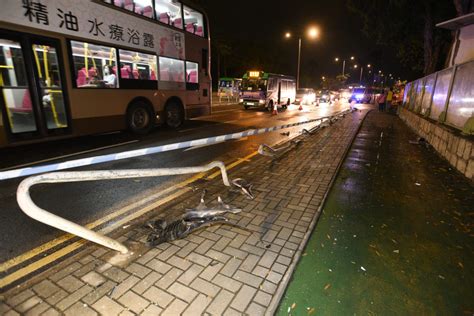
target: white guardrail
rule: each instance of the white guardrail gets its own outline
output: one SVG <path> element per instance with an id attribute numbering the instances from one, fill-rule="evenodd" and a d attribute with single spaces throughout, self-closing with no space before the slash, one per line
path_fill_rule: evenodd
<path id="1" fill-rule="evenodd" d="M 77 159 L 64 162 L 39 166 L 11 170 L 0 172 L 0 181 L 10 179 L 22 177 L 49 172 L 62 170 L 91 165 L 148 155 L 158 153 L 204 145 L 210 145 L 229 140 L 233 140 L 249 136 L 257 135 L 306 124 L 330 119 L 333 117 L 347 113 L 351 110 L 346 110 L 333 115 L 290 124 L 258 129 L 252 129 L 241 132 L 223 135 L 204 138 L 188 141 L 151 147 L 92 157 Z"/>
<path id="2" fill-rule="evenodd" d="M 32 186 L 43 183 L 58 183 L 105 180 L 165 176 L 205 172 L 218 167 L 221 172 L 224 185 L 231 187 L 224 162 L 215 161 L 203 166 L 170 168 L 114 170 L 56 172 L 37 175 L 24 179 L 20 184 L 17 190 L 17 200 L 20 207 L 25 214 L 38 221 L 120 252 L 124 254 L 128 252 L 128 248 L 120 242 L 53 214 L 39 207 L 32 201 L 29 190 Z M 0 173 L 0 180 L 10 179 L 47 172 L 117 160 L 201 145 L 218 143 L 227 140 L 250 136 L 318 121 L 332 121 L 352 111 L 347 109 L 334 115 L 291 124 L 259 129 L 248 130 L 243 132 L 183 142 L 107 155 L 79 159 L 56 164 L 13 170 Z"/>
<path id="3" fill-rule="evenodd" d="M 221 172 L 224 185 L 230 187 L 230 184 L 224 163 L 219 161 L 215 161 L 203 166 L 174 168 L 148 169 L 117 170 L 61 172 L 51 173 L 33 176 L 26 179 L 21 182 L 17 190 L 17 200 L 20 207 L 25 214 L 38 221 L 104 246 L 113 249 L 122 253 L 128 253 L 127 247 L 120 243 L 106 236 L 100 234 L 89 229 L 53 214 L 39 207 L 32 201 L 29 190 L 32 186 L 43 183 L 59 183 L 118 179 L 150 177 L 187 174 L 204 172 L 215 168 L 219 168 Z"/>

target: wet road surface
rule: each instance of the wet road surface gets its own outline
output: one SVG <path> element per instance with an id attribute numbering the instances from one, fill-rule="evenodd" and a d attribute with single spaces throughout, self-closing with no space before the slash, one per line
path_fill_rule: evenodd
<path id="1" fill-rule="evenodd" d="M 472 227 L 474 223 L 474 186 L 465 178 L 437 155 L 433 149 L 418 145 L 409 144 L 409 140 L 416 140 L 416 136 L 395 116 L 372 111 L 368 116 L 346 159 L 324 206 L 323 211 L 309 241 L 279 308 L 278 315 L 357 315 L 362 314 L 377 315 L 455 315 L 472 314 L 474 310 L 474 263 Z"/>
<path id="2" fill-rule="evenodd" d="M 243 131 L 247 129 L 273 126 L 287 124 L 324 116 L 347 108 L 347 104 L 329 105 L 306 107 L 302 112 L 293 106 L 276 116 L 272 116 L 266 111 L 252 110 L 246 111 L 238 106 L 220 107 L 213 115 L 189 121 L 184 127 L 177 131 L 159 127 L 152 134 L 139 138 L 123 133 L 117 133 L 79 138 L 49 143 L 1 150 L 1 167 L 5 168 L 64 155 L 68 155 L 101 147 L 127 143 L 123 145 L 52 161 L 56 162 L 124 151 Z M 51 212 L 81 224 L 90 223 L 131 204 L 140 201 L 191 176 L 174 176 L 168 177 L 135 179 L 42 185 L 35 186 L 31 191 L 32 198 L 39 206 Z M 159 168 L 202 165 L 213 160 L 220 160 L 226 162 L 245 157 L 256 150 L 261 143 L 272 145 L 285 140 L 286 136 L 282 136 L 279 131 L 258 136 L 250 137 L 211 146 L 174 151 L 80 168 L 73 170 L 93 170 L 147 168 Z M 15 193 L 21 178 L 0 182 L 0 241 L 0 263 L 5 261 L 65 233 L 56 229 L 35 221 L 23 214 L 17 205 Z M 287 130 L 293 134 L 298 133 L 304 126 Z"/>

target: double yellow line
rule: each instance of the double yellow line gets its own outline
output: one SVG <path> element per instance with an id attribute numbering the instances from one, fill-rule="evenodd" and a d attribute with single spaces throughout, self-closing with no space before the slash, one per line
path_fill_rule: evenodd
<path id="1" fill-rule="evenodd" d="M 99 230 L 100 233 L 106 234 L 135 219 L 169 202 L 190 191 L 192 189 L 188 185 L 200 179 L 205 178 L 209 180 L 213 179 L 220 175 L 220 170 L 207 176 L 207 173 L 200 173 L 168 188 L 148 198 L 144 201 L 131 204 L 119 210 L 86 225 L 87 228 L 93 229 L 121 216 L 155 199 L 159 196 L 168 195 L 155 201 L 143 207 L 138 211 L 130 214 Z M 48 265 L 82 247 L 87 241 L 82 239 L 59 249 L 11 273 L 0 279 L 0 289 L 5 287 Z M 22 254 L 5 262 L 0 265 L 0 273 L 3 273 L 19 265 L 23 264 L 29 260 L 70 240 L 75 237 L 74 235 L 66 234 Z M 254 152 L 245 157 L 239 159 L 225 166 L 229 170 L 250 159 L 259 153 Z"/>

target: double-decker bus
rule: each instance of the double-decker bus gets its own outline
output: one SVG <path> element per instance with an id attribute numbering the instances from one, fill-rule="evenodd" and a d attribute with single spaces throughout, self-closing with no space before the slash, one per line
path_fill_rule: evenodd
<path id="1" fill-rule="evenodd" d="M 166 0 L 60 0 L 3 0 L 0 13 L 0 147 L 127 129 L 135 133 L 144 134 L 150 131 L 156 123 L 164 123 L 174 128 L 179 127 L 185 119 L 209 114 L 211 109 L 210 49 L 208 20 L 204 12 L 188 1 Z"/>
<path id="2" fill-rule="evenodd" d="M 285 75 L 269 73 L 261 71 L 249 71 L 242 76 L 241 93 L 241 103 L 243 103 L 245 109 L 252 107 L 257 107 L 266 108 L 270 111 L 273 109 L 274 105 L 280 106 L 286 109 L 288 105 L 294 102 L 296 97 L 296 81 L 294 77 Z"/>

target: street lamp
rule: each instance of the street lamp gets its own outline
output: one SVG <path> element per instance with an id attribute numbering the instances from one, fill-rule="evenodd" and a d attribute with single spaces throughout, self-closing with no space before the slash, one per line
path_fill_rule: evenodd
<path id="1" fill-rule="evenodd" d="M 298 54 L 297 75 L 297 82 L 296 84 L 298 90 L 299 88 L 300 69 L 301 59 L 301 51 L 302 35 L 298 35 Z M 319 37 L 320 32 L 318 28 L 314 26 L 311 27 L 307 29 L 307 36 L 311 39 L 315 39 Z M 290 32 L 286 32 L 284 37 L 288 39 L 292 37 L 292 35 Z"/>
<path id="2" fill-rule="evenodd" d="M 346 75 L 345 74 L 345 69 L 346 61 L 347 60 L 343 59 L 342 66 L 342 76 Z M 337 62 L 339 62 L 340 58 L 339 57 L 335 57 L 334 61 Z M 355 57 L 353 56 L 351 56 L 350 59 L 352 61 L 354 61 Z"/>
<path id="3" fill-rule="evenodd" d="M 360 77 L 359 84 L 362 84 L 362 79 L 364 67 L 361 66 Z M 369 68 L 371 68 L 371 64 L 367 64 L 367 68 L 371 69 Z M 368 72 L 371 73 L 371 71 Z"/>

